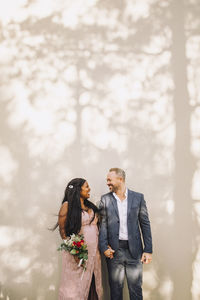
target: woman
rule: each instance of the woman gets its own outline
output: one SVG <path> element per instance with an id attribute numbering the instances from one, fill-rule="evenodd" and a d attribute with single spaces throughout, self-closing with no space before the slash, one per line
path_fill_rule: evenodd
<path id="1" fill-rule="evenodd" d="M 101 264 L 100 255 L 98 248 L 98 229 L 97 225 L 98 219 L 98 209 L 93 203 L 88 200 L 90 196 L 90 188 L 86 180 L 81 178 L 75 178 L 68 183 L 59 213 L 58 222 L 60 234 L 62 239 L 67 239 L 72 234 L 83 234 L 86 245 L 87 243 L 88 253 L 88 258 L 85 272 L 83 268 L 78 266 L 78 262 L 76 257 L 65 251 L 62 252 L 62 267 L 61 282 L 59 290 L 59 300 L 69 300 L 73 299 L 86 300 L 102 300 Z"/>

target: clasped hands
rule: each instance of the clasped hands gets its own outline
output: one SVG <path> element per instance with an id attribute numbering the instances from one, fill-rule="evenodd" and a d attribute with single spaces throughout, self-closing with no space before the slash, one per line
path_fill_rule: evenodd
<path id="1" fill-rule="evenodd" d="M 142 255 L 141 260 L 142 263 L 149 264 L 152 260 L 152 254 L 150 253 L 145 253 L 145 251 Z M 105 252 L 104 250 L 104 255 L 108 258 L 112 259 L 115 251 L 108 245 L 108 248 Z"/>
<path id="2" fill-rule="evenodd" d="M 104 255 L 108 258 L 112 259 L 113 257 L 113 255 L 115 251 L 108 245 L 108 248 L 105 252 L 104 250 Z"/>

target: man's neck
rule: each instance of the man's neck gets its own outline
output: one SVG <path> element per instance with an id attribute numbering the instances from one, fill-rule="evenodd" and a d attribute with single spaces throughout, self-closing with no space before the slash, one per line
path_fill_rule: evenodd
<path id="1" fill-rule="evenodd" d="M 123 186 L 118 188 L 115 192 L 115 193 L 119 198 L 120 200 L 124 200 L 126 197 L 126 187 L 124 184 Z"/>

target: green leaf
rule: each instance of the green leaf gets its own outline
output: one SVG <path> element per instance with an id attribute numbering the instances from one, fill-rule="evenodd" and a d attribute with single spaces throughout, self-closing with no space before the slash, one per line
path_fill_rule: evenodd
<path id="1" fill-rule="evenodd" d="M 73 249 L 69 252 L 73 255 L 76 255 L 76 251 L 77 250 Z"/>

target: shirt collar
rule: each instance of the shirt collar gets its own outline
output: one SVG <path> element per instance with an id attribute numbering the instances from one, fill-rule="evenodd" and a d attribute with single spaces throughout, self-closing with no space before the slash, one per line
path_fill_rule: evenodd
<path id="1" fill-rule="evenodd" d="M 127 198 L 128 190 L 128 188 L 126 188 L 125 193 L 125 199 L 124 200 L 128 199 Z M 116 193 L 114 192 L 113 191 L 113 195 L 115 198 L 120 200 Z"/>

